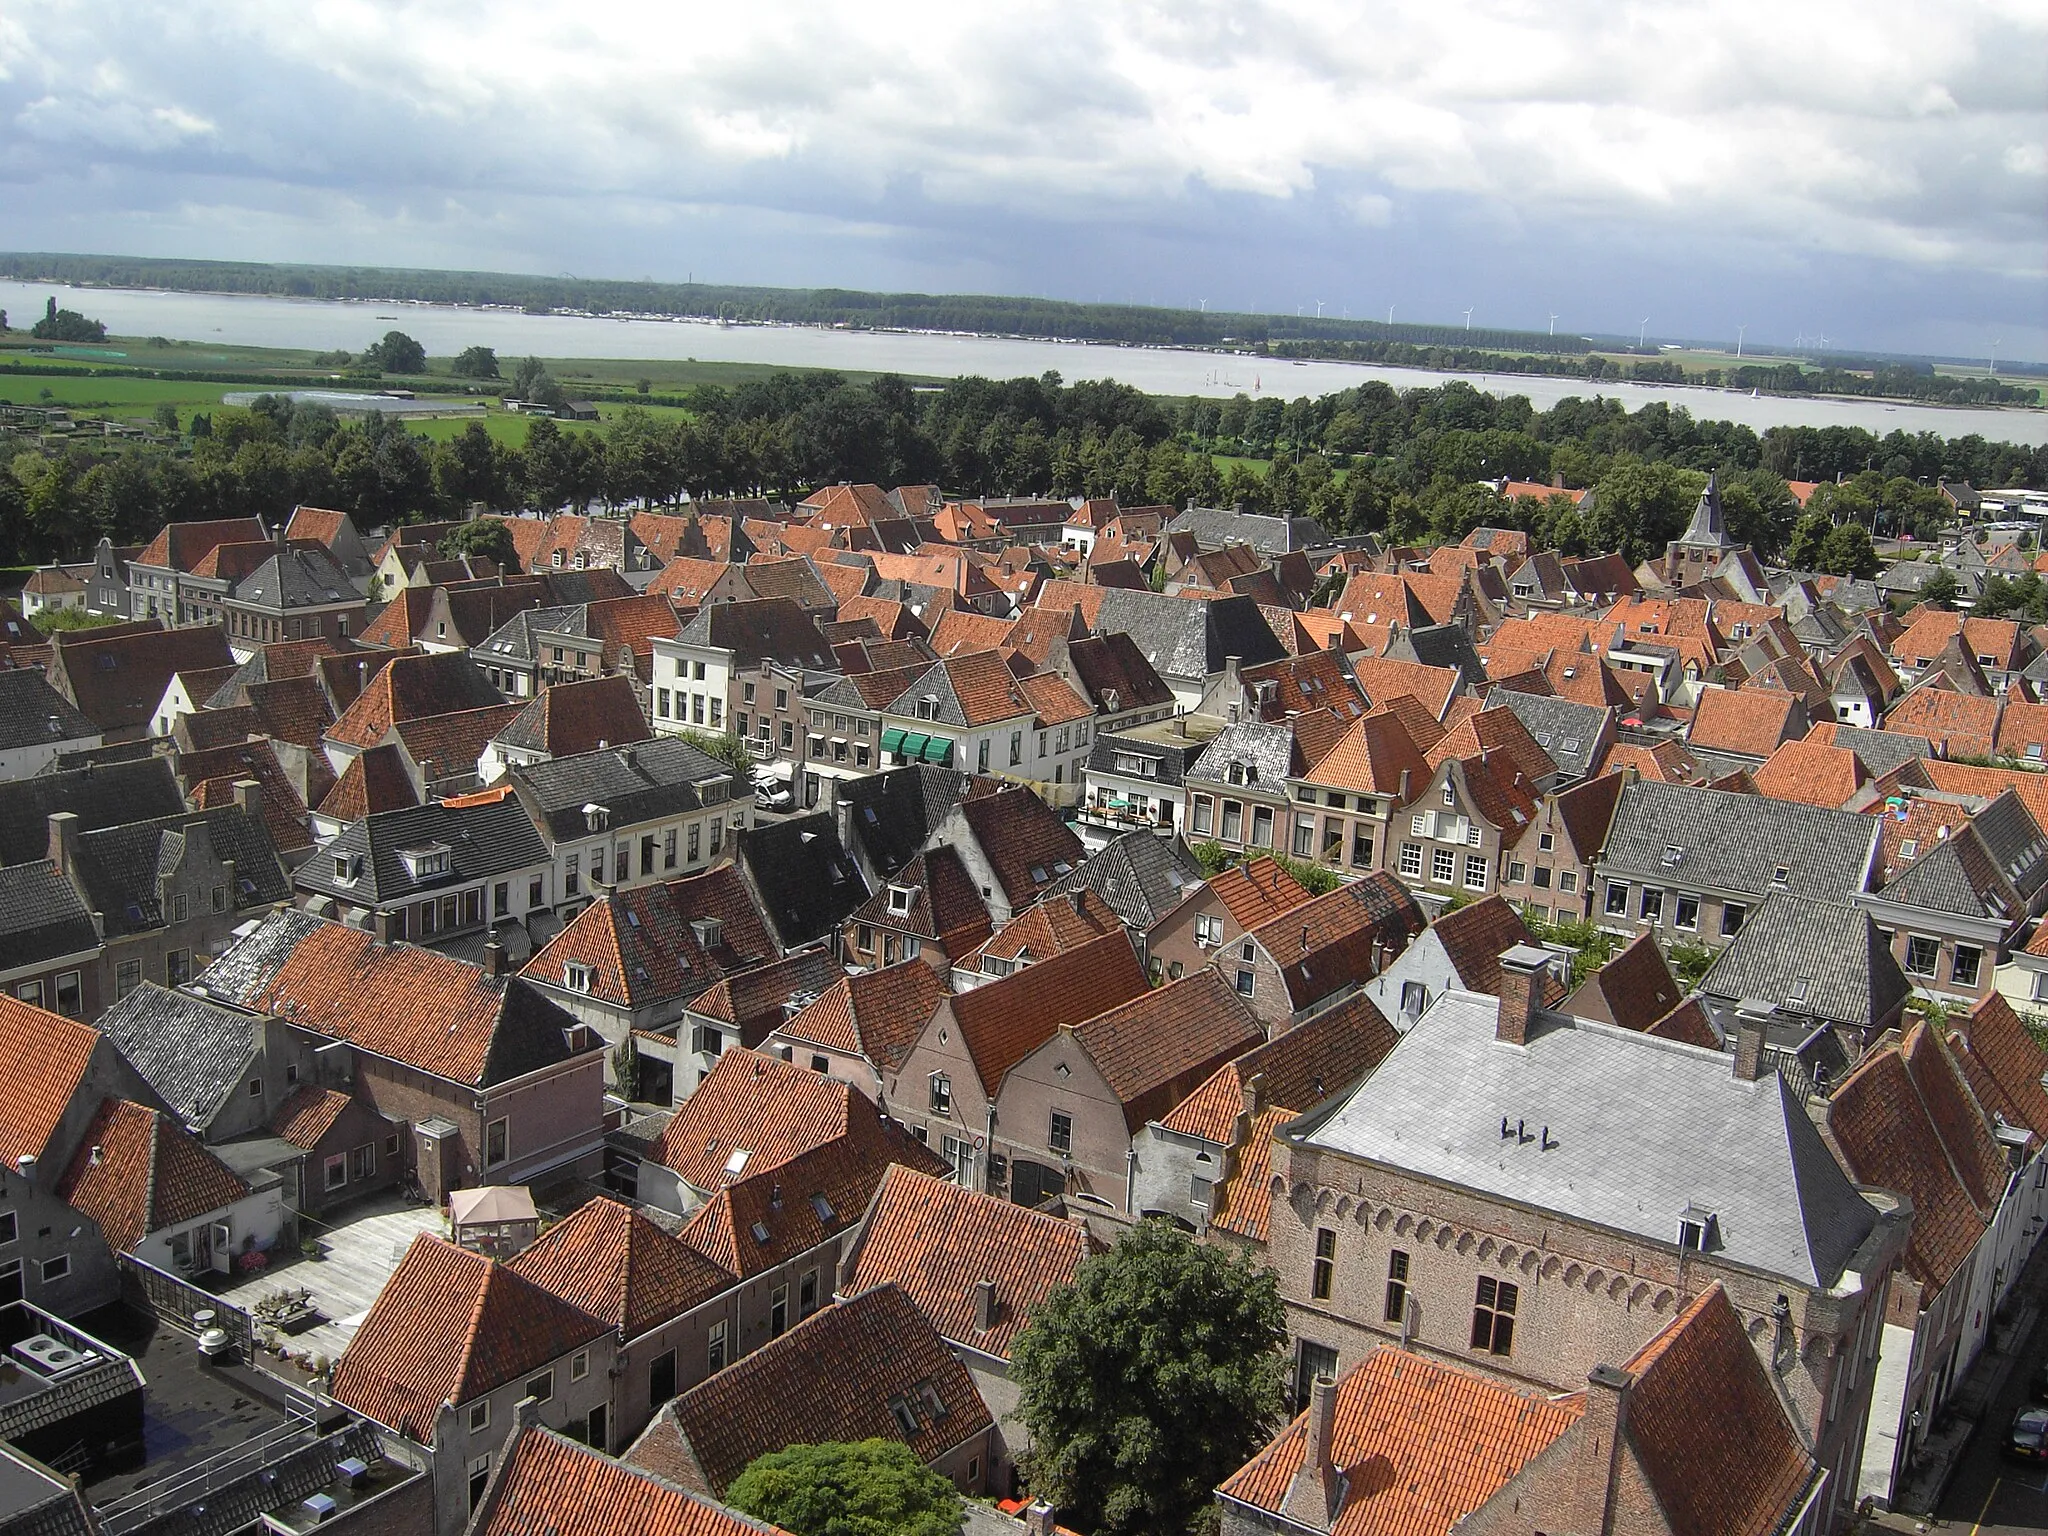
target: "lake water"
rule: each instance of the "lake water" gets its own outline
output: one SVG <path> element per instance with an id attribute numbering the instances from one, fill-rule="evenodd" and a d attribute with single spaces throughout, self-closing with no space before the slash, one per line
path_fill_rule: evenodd
<path id="1" fill-rule="evenodd" d="M 948 378 L 970 374 L 1002 379 L 1057 370 L 1068 382 L 1108 377 L 1157 395 L 1226 397 L 1238 392 L 1317 397 L 1377 378 L 1399 389 L 1435 385 L 1457 377 L 1494 394 L 1525 394 L 1540 410 L 1568 397 L 1611 396 L 1632 410 L 1656 400 L 1687 407 L 1699 418 L 1733 420 L 1761 431 L 1773 425 L 1858 426 L 1876 433 L 1930 431 L 1951 437 L 1969 434 L 2036 445 L 2048 443 L 2048 410 L 1959 409 L 1869 401 L 1773 397 L 1691 387 L 1586 381 L 1542 376 L 1463 374 L 1334 362 L 1289 362 L 1179 349 L 916 333 L 884 333 L 791 326 L 723 326 L 703 321 L 592 318 L 418 304 L 100 289 L 0 282 L 0 305 L 18 327 L 40 315 L 47 297 L 102 321 L 116 334 L 275 347 L 360 351 L 392 328 L 403 329 L 439 357 L 473 345 L 492 346 L 500 356 L 724 361 Z"/>

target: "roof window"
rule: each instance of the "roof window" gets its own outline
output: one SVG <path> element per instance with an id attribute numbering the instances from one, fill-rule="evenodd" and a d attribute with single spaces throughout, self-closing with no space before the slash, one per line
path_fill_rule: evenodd
<path id="1" fill-rule="evenodd" d="M 747 1165 L 751 1155 L 747 1149 L 734 1149 L 724 1164 L 724 1173 L 730 1177 L 738 1177 Z"/>

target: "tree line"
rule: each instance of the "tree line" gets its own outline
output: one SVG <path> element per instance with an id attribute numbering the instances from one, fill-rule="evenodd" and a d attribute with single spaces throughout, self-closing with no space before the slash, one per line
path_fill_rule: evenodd
<path id="1" fill-rule="evenodd" d="M 253 515 L 275 520 L 299 502 L 347 509 L 363 526 L 457 516 L 465 510 L 674 504 L 686 496 L 764 495 L 793 501 L 830 482 L 934 483 L 959 496 L 1117 495 L 1125 504 L 1226 505 L 1313 515 L 1333 532 L 1374 532 L 1405 543 L 1458 538 L 1478 524 L 1517 526 L 1568 554 L 1614 549 L 1640 560 L 1681 531 L 1708 470 L 1719 470 L 1731 531 L 1771 559 L 1786 551 L 1801 512 L 1787 479 L 1828 480 L 1810 507 L 1883 533 L 1934 531 L 1948 516 L 1936 479 L 2010 485 L 2048 485 L 2048 449 L 1897 431 L 1882 438 L 1856 428 L 1778 428 L 1762 433 L 1658 403 L 1628 413 L 1616 400 L 1568 399 L 1541 413 L 1524 397 L 1495 398 L 1462 382 L 1402 391 L 1377 381 L 1321 398 L 1158 399 L 1116 382 L 964 378 L 931 390 L 888 376 L 861 383 L 819 370 L 689 391 L 684 415 L 625 407 L 600 432 L 534 419 L 523 447 L 505 446 L 474 421 L 448 441 L 429 441 L 383 415 L 344 421 L 323 405 L 273 396 L 185 419 L 160 411 L 159 427 L 184 433 L 184 447 L 96 438 L 16 451 L 0 476 L 0 553 L 15 563 L 76 556 L 103 535 L 119 543 L 146 540 L 164 520 Z M 1554 480 L 1594 495 L 1503 498 L 1484 482 Z M 532 359 L 514 369 L 516 386 L 543 395 L 553 382 Z"/>

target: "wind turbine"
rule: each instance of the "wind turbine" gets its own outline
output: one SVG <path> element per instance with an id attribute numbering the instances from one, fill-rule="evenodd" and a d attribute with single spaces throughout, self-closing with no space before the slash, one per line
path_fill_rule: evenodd
<path id="1" fill-rule="evenodd" d="M 1991 344 L 1989 363 L 1991 376 L 1995 379 L 1996 375 L 1996 347 L 2001 344 L 2002 339 L 1994 339 Z"/>
<path id="2" fill-rule="evenodd" d="M 1206 298 L 1203 298 L 1198 301 L 1201 313 L 1206 313 Z"/>
<path id="3" fill-rule="evenodd" d="M 1467 307 L 1463 312 L 1465 324 L 1464 328 L 1469 332 L 1473 307 Z"/>
<path id="4" fill-rule="evenodd" d="M 1549 312 L 1549 334 L 1554 337 L 1555 331 L 1555 320 L 1560 317 L 1557 312 Z"/>
<path id="5" fill-rule="evenodd" d="M 1393 323 L 1396 305 L 1390 304 L 1388 310 L 1387 324 L 1391 327 Z"/>
<path id="6" fill-rule="evenodd" d="M 1319 321 L 1322 317 L 1326 301 L 1319 299 L 1316 302 L 1316 317 Z"/>
<path id="7" fill-rule="evenodd" d="M 1736 356 L 1739 360 L 1743 354 L 1743 342 L 1746 331 L 1746 323 L 1738 326 L 1738 344 Z"/>
<path id="8" fill-rule="evenodd" d="M 1639 351 L 1645 343 L 1648 317 L 1644 317 L 1640 322 L 1639 331 Z"/>

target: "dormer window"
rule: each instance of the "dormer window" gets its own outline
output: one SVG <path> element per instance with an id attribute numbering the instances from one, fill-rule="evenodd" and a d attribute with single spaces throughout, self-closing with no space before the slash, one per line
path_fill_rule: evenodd
<path id="1" fill-rule="evenodd" d="M 937 717 L 937 712 L 939 701 L 935 695 L 926 695 L 917 702 L 917 718 L 924 721 L 935 721 Z"/>
<path id="2" fill-rule="evenodd" d="M 1704 1252 L 1719 1246 L 1718 1223 L 1715 1212 L 1689 1204 L 1680 1214 L 1677 1241 L 1681 1250 L 1696 1252 Z"/>
<path id="3" fill-rule="evenodd" d="M 450 851 L 446 845 L 434 844 L 415 849 L 401 850 L 400 856 L 411 878 L 416 881 L 446 874 L 449 869 Z"/>
<path id="4" fill-rule="evenodd" d="M 591 974 L 588 965 L 571 962 L 564 966 L 564 984 L 570 990 L 581 993 L 588 993 L 591 989 Z"/>
<path id="5" fill-rule="evenodd" d="M 892 914 L 899 915 L 907 914 L 911 909 L 915 894 L 913 888 L 892 884 L 889 888 L 889 909 Z"/>
<path id="6" fill-rule="evenodd" d="M 582 810 L 588 830 L 594 832 L 605 830 L 608 823 L 608 809 L 602 805 L 591 803 L 583 806 Z"/>
<path id="7" fill-rule="evenodd" d="M 334 855 L 334 875 L 337 880 L 349 880 L 353 878 L 354 872 L 354 863 L 351 855 L 344 853 Z"/>
<path id="8" fill-rule="evenodd" d="M 1241 762 L 1233 761 L 1228 766 L 1227 775 L 1229 783 L 1233 785 L 1242 785 L 1245 781 L 1245 768 Z"/>

